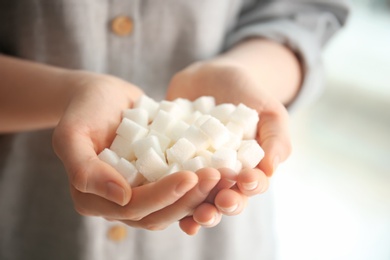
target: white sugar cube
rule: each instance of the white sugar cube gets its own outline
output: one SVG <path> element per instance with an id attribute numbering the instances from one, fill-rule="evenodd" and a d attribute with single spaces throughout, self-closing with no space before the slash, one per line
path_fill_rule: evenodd
<path id="1" fill-rule="evenodd" d="M 132 148 L 132 144 L 131 141 L 128 140 L 119 135 L 116 135 L 110 147 L 110 149 L 116 153 L 119 156 L 126 159 L 131 161 L 135 159 L 134 153 Z"/>
<path id="2" fill-rule="evenodd" d="M 236 173 L 239 173 L 242 169 L 242 164 L 240 160 L 237 160 L 236 162 L 235 169 L 234 169 Z"/>
<path id="3" fill-rule="evenodd" d="M 230 135 L 230 133 L 228 129 L 217 119 L 213 117 L 210 117 L 209 119 L 202 124 L 199 128 L 199 129 L 207 135 L 211 141 L 211 145 L 212 145 L 214 149 L 218 149 L 228 142 Z"/>
<path id="4" fill-rule="evenodd" d="M 171 139 L 164 135 L 154 130 L 150 130 L 148 136 L 152 136 L 152 135 L 157 137 L 160 145 L 161 151 L 164 152 L 169 146 L 170 148 L 171 141 L 172 143 Z"/>
<path id="5" fill-rule="evenodd" d="M 160 156 L 153 148 L 150 148 L 144 152 L 141 157 L 136 160 L 136 167 L 139 172 L 149 181 L 152 182 L 156 181 L 162 177 L 166 173 L 168 169 L 168 165 L 166 163 Z"/>
<path id="6" fill-rule="evenodd" d="M 117 164 L 120 159 L 120 157 L 113 151 L 107 148 L 105 148 L 99 153 L 98 157 L 99 159 L 113 167 Z"/>
<path id="7" fill-rule="evenodd" d="M 172 147 L 166 150 L 167 159 L 169 164 L 176 163 L 182 164 L 185 161 L 191 158 L 195 155 L 196 151 L 196 147 L 188 140 L 184 138 L 180 138 Z"/>
<path id="8" fill-rule="evenodd" d="M 253 168 L 257 166 L 257 165 L 261 160 L 264 156 L 264 152 L 256 140 L 243 140 L 237 152 L 237 157 L 242 163 L 242 167 L 247 168 Z"/>
<path id="9" fill-rule="evenodd" d="M 159 109 L 168 113 L 173 116 L 177 119 L 181 119 L 184 115 L 185 112 L 177 103 L 169 101 L 164 100 L 160 102 Z"/>
<path id="10" fill-rule="evenodd" d="M 211 166 L 217 169 L 220 168 L 228 168 L 234 170 L 235 170 L 237 158 L 237 153 L 235 150 L 226 148 L 221 148 L 214 153 L 211 158 Z"/>
<path id="11" fill-rule="evenodd" d="M 190 114 L 186 114 L 188 115 L 183 118 L 183 119 L 187 124 L 191 125 L 195 123 L 197 119 L 201 117 L 203 114 L 201 112 L 197 111 L 194 112 Z"/>
<path id="12" fill-rule="evenodd" d="M 234 150 L 237 150 L 241 144 L 242 138 L 241 138 L 237 135 L 230 132 L 229 131 L 229 135 L 228 140 L 220 147 L 232 149 Z"/>
<path id="13" fill-rule="evenodd" d="M 133 142 L 141 138 L 145 137 L 148 133 L 148 129 L 145 128 L 131 120 L 126 118 L 123 118 L 122 122 L 121 122 L 116 131 L 117 134 L 130 141 L 131 142 Z"/>
<path id="14" fill-rule="evenodd" d="M 196 148 L 196 150 L 202 150 L 207 149 L 210 145 L 210 140 L 208 136 L 202 131 L 198 128 L 192 125 L 184 132 L 183 137 L 185 138 L 193 144 Z"/>
<path id="15" fill-rule="evenodd" d="M 149 123 L 153 119 L 157 112 L 159 107 L 159 105 L 156 101 L 149 97 L 145 95 L 143 95 L 135 102 L 134 107 L 135 108 L 141 108 L 145 109 L 148 113 L 148 119 Z"/>
<path id="16" fill-rule="evenodd" d="M 182 110 L 184 115 L 188 115 L 192 113 L 194 111 L 192 102 L 190 100 L 182 98 L 178 98 L 172 101 L 177 104 L 181 109 Z"/>
<path id="17" fill-rule="evenodd" d="M 242 139 L 244 131 L 243 127 L 239 124 L 233 122 L 229 122 L 226 124 L 226 128 L 232 133 L 236 135 L 241 139 Z"/>
<path id="18" fill-rule="evenodd" d="M 168 112 L 161 110 L 159 110 L 155 117 L 153 121 L 150 125 L 150 129 L 154 130 L 162 134 L 166 134 L 167 133 L 171 130 L 174 125 L 176 121 L 175 117 L 168 113 Z"/>
<path id="19" fill-rule="evenodd" d="M 210 166 L 211 164 L 211 158 L 213 154 L 211 151 L 207 150 L 200 150 L 196 152 L 196 156 L 200 156 L 204 158 L 205 160 L 205 164 L 206 166 Z"/>
<path id="20" fill-rule="evenodd" d="M 235 111 L 236 107 L 234 104 L 226 103 L 222 104 L 220 104 L 211 109 L 210 114 L 212 116 L 216 118 L 222 122 L 222 123 L 226 123 L 228 120 L 230 115 Z"/>
<path id="21" fill-rule="evenodd" d="M 140 125 L 146 128 L 148 124 L 148 113 L 145 109 L 141 108 L 135 108 L 133 109 L 127 109 L 123 111 L 123 117 L 127 118 Z"/>
<path id="22" fill-rule="evenodd" d="M 182 170 L 182 166 L 181 168 L 180 164 L 176 163 L 172 163 L 174 164 L 170 164 L 168 169 L 166 173 L 164 174 L 167 175 L 172 174 Z"/>
<path id="23" fill-rule="evenodd" d="M 203 168 L 207 166 L 207 162 L 205 158 L 201 156 L 197 156 L 195 157 L 190 159 L 184 162 L 183 161 L 182 167 L 183 165 L 183 170 L 187 170 L 195 172 L 198 170 Z"/>
<path id="24" fill-rule="evenodd" d="M 105 149 L 99 154 L 99 158 L 111 165 L 128 180 L 131 186 L 136 186 L 155 181 L 166 175 L 183 170 L 196 171 L 204 167 L 229 168 L 237 172 L 244 168 L 254 168 L 264 156 L 264 152 L 254 138 L 256 133 L 259 116 L 257 111 L 244 105 L 225 104 L 215 105 L 215 99 L 210 96 L 200 97 L 193 102 L 187 99 L 179 98 L 172 101 L 163 100 L 159 103 L 144 94 L 135 103 L 133 109 L 127 109 L 122 112 L 123 119 L 117 130 L 117 134 L 109 149 Z"/>
<path id="25" fill-rule="evenodd" d="M 209 114 L 211 110 L 211 109 L 215 107 L 215 101 L 214 97 L 210 96 L 204 96 L 197 98 L 193 103 L 194 109 L 199 111 L 204 114 Z"/>
<path id="26" fill-rule="evenodd" d="M 193 125 L 199 128 L 201 125 L 211 118 L 213 118 L 212 116 L 208 115 L 202 115 L 198 117 L 193 123 Z"/>
<path id="27" fill-rule="evenodd" d="M 185 131 L 189 128 L 189 124 L 188 124 L 182 120 L 179 120 L 175 122 L 170 132 L 166 133 L 167 137 L 171 139 L 171 140 L 175 142 L 182 137 Z"/>
<path id="28" fill-rule="evenodd" d="M 134 187 L 138 186 L 143 183 L 145 179 L 143 175 L 139 173 L 134 164 L 123 158 L 121 158 L 116 165 L 115 168 L 127 181 L 130 185 L 130 186 Z"/>
<path id="29" fill-rule="evenodd" d="M 249 121 L 258 121 L 258 115 L 257 111 L 241 103 L 240 103 L 232 113 L 230 116 L 230 121 L 236 122 L 240 124 Z"/>
<path id="30" fill-rule="evenodd" d="M 259 120 L 259 116 L 256 110 L 250 108 L 243 104 L 239 104 L 235 110 L 230 116 L 229 121 L 236 123 L 242 126 L 244 130 L 244 139 L 251 139 L 255 138 L 257 128 L 257 124 Z"/>
<path id="31" fill-rule="evenodd" d="M 154 150 L 160 157 L 161 159 L 165 160 L 165 158 L 164 154 L 161 149 L 160 143 L 158 137 L 153 135 L 151 135 L 134 142 L 132 145 L 133 150 L 135 155 L 138 159 L 143 157 L 145 152 L 149 150 L 150 148 Z"/>
<path id="32" fill-rule="evenodd" d="M 248 123 L 245 128 L 244 131 L 243 135 L 243 139 L 246 140 L 255 139 L 257 134 L 257 123 L 254 123 L 251 125 Z"/>

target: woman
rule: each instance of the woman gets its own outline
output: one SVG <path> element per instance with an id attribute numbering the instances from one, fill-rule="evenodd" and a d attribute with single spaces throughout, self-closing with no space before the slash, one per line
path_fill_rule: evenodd
<path id="1" fill-rule="evenodd" d="M 221 1 L 92 1 L 86 0 L 26 1 L 0 2 L 0 59 L 0 146 L 0 259 L 274 259 L 272 223 L 272 200 L 266 192 L 268 181 L 278 164 L 288 157 L 291 147 L 288 132 L 288 109 L 292 110 L 313 98 L 321 86 L 320 49 L 345 21 L 348 10 L 344 1 Z M 205 95 L 213 95 L 219 103 L 244 103 L 258 111 L 260 118 L 257 138 L 266 153 L 257 169 L 240 171 L 233 187 L 228 186 L 230 175 L 212 168 L 197 172 L 179 172 L 152 184 L 131 189 L 119 174 L 97 159 L 97 154 L 111 142 L 123 109 L 130 107 L 143 92 L 156 99 L 183 97 L 193 99 Z M 253 197 L 247 207 L 247 197 Z"/>

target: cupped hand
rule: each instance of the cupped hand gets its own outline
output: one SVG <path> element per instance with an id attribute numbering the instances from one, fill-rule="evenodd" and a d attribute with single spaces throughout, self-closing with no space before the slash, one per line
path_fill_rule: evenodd
<path id="1" fill-rule="evenodd" d="M 242 103 L 256 110 L 260 117 L 256 139 L 259 143 L 265 152 L 265 156 L 257 167 L 268 176 L 271 176 L 279 163 L 285 160 L 291 152 L 291 144 L 289 132 L 289 116 L 287 111 L 283 104 L 269 93 L 268 86 L 262 86 L 259 82 L 255 82 L 251 76 L 243 68 L 236 64 L 225 60 L 221 61 L 199 62 L 192 65 L 175 75 L 170 84 L 167 93 L 167 99 L 174 99 L 178 97 L 186 98 L 193 100 L 201 96 L 213 96 L 218 104 L 223 103 L 230 103 L 237 104 Z"/>
<path id="2" fill-rule="evenodd" d="M 291 145 L 289 133 L 289 119 L 287 111 L 283 104 L 269 93 L 267 87 L 273 86 L 263 86 L 252 78 L 244 68 L 229 60 L 215 60 L 195 63 L 177 74 L 173 77 L 168 89 L 167 98 L 171 100 L 180 97 L 194 100 L 201 96 L 213 96 L 218 104 L 223 103 L 244 104 L 256 110 L 260 118 L 256 138 L 266 155 L 255 169 L 244 169 L 236 176 L 236 184 L 231 187 L 218 188 L 213 201 L 208 200 L 194 211 L 193 216 L 184 218 L 179 225 L 186 233 L 195 234 L 200 225 L 208 226 L 217 214 L 234 215 L 241 213 L 244 209 L 248 197 L 265 192 L 268 187 L 268 178 L 272 175 L 279 163 L 285 160 L 291 152 Z M 219 222 L 215 221 L 212 226 Z"/>
<path id="3" fill-rule="evenodd" d="M 63 163 L 67 171 L 72 190 L 76 190 L 85 193 L 93 194 L 122 205 L 126 204 L 130 200 L 131 194 L 131 190 L 126 182 L 119 173 L 98 159 L 97 155 L 100 151 L 109 146 L 115 136 L 115 131 L 121 120 L 121 114 L 124 109 L 132 105 L 133 101 L 139 97 L 142 93 L 138 88 L 128 83 L 114 77 L 109 76 L 77 71 L 78 72 L 69 72 L 66 79 L 68 85 L 74 89 L 64 113 L 55 129 L 53 136 L 53 146 L 54 150 Z M 74 205 L 77 207 L 77 200 Z"/>

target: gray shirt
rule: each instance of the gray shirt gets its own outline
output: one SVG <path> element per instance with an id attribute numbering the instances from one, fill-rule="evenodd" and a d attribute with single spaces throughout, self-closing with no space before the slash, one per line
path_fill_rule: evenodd
<path id="1" fill-rule="evenodd" d="M 294 109 L 312 100 L 321 91 L 321 72 L 320 51 L 323 46 L 345 21 L 348 11 L 345 1 L 329 0 L 258 0 L 202 0 L 196 1 L 174 0 L 159 1 L 145 0 L 0 0 L 0 53 L 67 68 L 87 70 L 115 75 L 138 85 L 150 96 L 158 100 L 164 98 L 165 88 L 174 73 L 195 61 L 212 58 L 247 37 L 257 36 L 273 39 L 290 47 L 300 58 L 305 75 L 301 91 L 289 109 Z M 107 235 L 112 227 L 119 224 L 95 217 L 82 217 L 75 212 L 71 201 L 66 173 L 51 149 L 51 130 L 38 131 L 6 135 L 0 135 L 0 259 L 156 259 L 274 259 L 274 251 L 272 221 L 272 199 L 270 193 L 252 198 L 244 213 L 234 217 L 225 217 L 220 225 L 211 229 L 202 229 L 196 237 L 189 237 L 180 231 L 176 224 L 163 231 L 151 231 L 129 228 L 121 241 L 110 240 Z M 129 16 L 133 22 L 133 31 L 128 36 L 119 36 L 111 30 L 110 22 L 120 15 Z"/>

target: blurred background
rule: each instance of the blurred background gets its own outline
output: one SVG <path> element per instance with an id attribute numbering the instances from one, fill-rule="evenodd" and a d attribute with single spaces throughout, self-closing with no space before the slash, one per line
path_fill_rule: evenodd
<path id="1" fill-rule="evenodd" d="M 279 260 L 390 260 L 390 0 L 355 0 L 350 18 L 346 26 L 327 46 L 324 53 L 324 64 L 327 72 L 326 79 L 326 88 L 320 99 L 308 107 L 293 114 L 291 120 L 294 150 L 289 160 L 280 166 L 272 182 L 276 199 L 276 219 L 279 248 Z"/>

